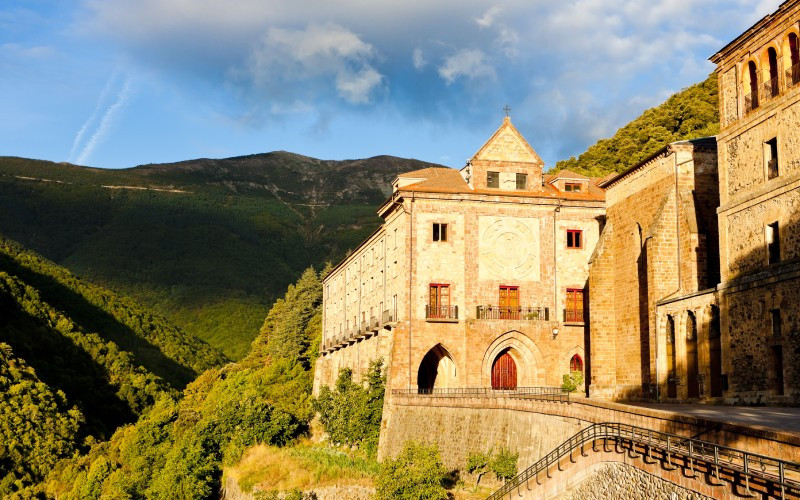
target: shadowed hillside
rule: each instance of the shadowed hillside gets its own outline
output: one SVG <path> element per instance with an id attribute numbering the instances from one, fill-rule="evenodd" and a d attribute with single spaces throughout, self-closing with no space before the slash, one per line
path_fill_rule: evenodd
<path id="1" fill-rule="evenodd" d="M 244 356 L 274 298 L 309 265 L 341 258 L 381 223 L 374 210 L 389 194 L 389 183 L 398 173 L 431 166 L 423 162 L 384 156 L 362 160 L 324 161 L 284 152 L 277 152 L 226 159 L 203 159 L 118 170 L 106 170 L 11 157 L 0 157 L 0 231 L 83 277 L 130 296 L 164 314 L 188 332 L 202 338 L 234 360 Z"/>

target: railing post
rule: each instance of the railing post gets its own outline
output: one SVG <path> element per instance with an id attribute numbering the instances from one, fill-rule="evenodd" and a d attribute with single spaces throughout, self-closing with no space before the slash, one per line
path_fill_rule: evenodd
<path id="1" fill-rule="evenodd" d="M 748 496 L 752 496 L 749 485 L 749 470 L 748 457 L 747 453 L 743 453 L 743 468 L 745 477 L 746 491 Z"/>
<path id="2" fill-rule="evenodd" d="M 784 487 L 785 476 L 784 465 L 783 461 L 779 461 L 779 476 L 781 491 L 781 499 L 785 499 L 785 485 Z"/>
<path id="3" fill-rule="evenodd" d="M 689 439 L 689 457 L 690 469 L 692 472 L 692 477 L 696 477 L 693 464 L 693 440 Z"/>

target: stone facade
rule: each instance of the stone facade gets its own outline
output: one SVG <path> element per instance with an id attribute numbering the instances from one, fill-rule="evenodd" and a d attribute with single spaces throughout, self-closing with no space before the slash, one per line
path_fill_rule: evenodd
<path id="1" fill-rule="evenodd" d="M 725 401 L 739 403 L 799 403 L 800 399 L 800 378 L 798 371 L 800 348 L 800 304 L 798 295 L 800 266 L 800 104 L 800 55 L 798 49 L 800 2 L 789 0 L 712 57 L 720 77 L 721 132 L 718 137 L 720 198 L 719 217 L 721 283 L 718 287 Z"/>
<path id="2" fill-rule="evenodd" d="M 585 363 L 588 308 L 584 301 L 589 258 L 600 234 L 603 217 L 603 191 L 596 180 L 566 171 L 553 175 L 543 175 L 541 159 L 507 119 L 462 170 L 432 168 L 401 175 L 393 183 L 394 194 L 377 210 L 386 223 L 324 279 L 324 309 L 322 354 L 317 365 L 316 387 L 332 384 L 340 367 L 348 366 L 361 375 L 371 359 L 383 357 L 389 366 L 388 388 L 492 387 L 492 374 L 498 358 L 507 354 L 515 368 L 514 386 L 560 386 L 562 377 L 577 365 L 582 370 Z"/>
<path id="3" fill-rule="evenodd" d="M 666 372 L 666 339 L 661 331 L 657 307 L 659 301 L 714 287 L 718 280 L 716 250 L 718 241 L 715 208 L 718 204 L 716 146 L 713 138 L 671 144 L 653 156 L 603 184 L 606 189 L 606 226 L 592 257 L 589 278 L 589 292 L 591 308 L 591 395 L 608 399 L 637 399 L 658 397 L 659 389 L 666 389 L 667 379 L 678 374 Z"/>

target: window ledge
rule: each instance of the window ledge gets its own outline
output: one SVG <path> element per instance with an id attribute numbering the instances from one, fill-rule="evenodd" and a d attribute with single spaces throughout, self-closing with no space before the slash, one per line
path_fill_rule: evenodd
<path id="1" fill-rule="evenodd" d="M 425 318 L 426 323 L 427 322 L 436 323 L 458 323 L 459 321 L 458 319 L 454 318 Z"/>

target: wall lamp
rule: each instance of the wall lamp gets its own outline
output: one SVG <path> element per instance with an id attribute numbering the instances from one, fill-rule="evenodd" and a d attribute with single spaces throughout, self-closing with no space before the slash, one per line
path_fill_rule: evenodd
<path id="1" fill-rule="evenodd" d="M 553 339 L 556 339 L 558 335 L 559 331 L 558 327 L 554 327 L 552 330 Z"/>

